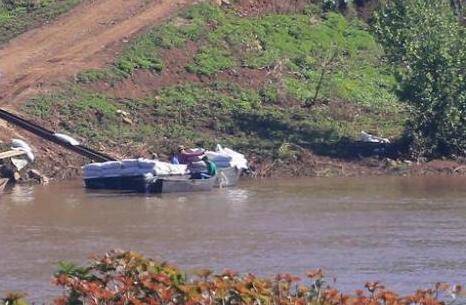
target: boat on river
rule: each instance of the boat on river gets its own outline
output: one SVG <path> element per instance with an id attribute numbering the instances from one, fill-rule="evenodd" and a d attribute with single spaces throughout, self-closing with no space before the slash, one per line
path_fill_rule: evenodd
<path id="1" fill-rule="evenodd" d="M 84 178 L 86 189 L 97 190 L 114 190 L 135 192 L 144 193 L 162 193 L 185 192 L 191 192 L 210 191 L 215 188 L 233 187 L 237 185 L 241 175 L 242 170 L 235 167 L 219 168 L 217 176 L 209 179 L 192 179 L 190 175 L 167 175 L 163 176 L 141 175 L 105 177 Z"/>
<path id="2" fill-rule="evenodd" d="M 207 179 L 192 179 L 200 174 L 207 172 L 206 163 L 202 161 L 196 162 L 192 162 L 189 166 L 185 164 L 173 164 L 157 160 L 141 159 L 127 159 L 119 161 L 113 161 L 89 164 L 83 167 L 85 184 L 87 189 L 102 190 L 115 190 L 145 193 L 160 193 L 191 192 L 210 191 L 215 187 L 220 188 L 236 186 L 242 173 L 243 169 L 247 168 L 247 162 L 243 155 L 237 153 L 231 150 L 225 149 L 220 147 L 217 152 L 206 152 L 205 155 L 217 165 L 217 176 Z"/>
<path id="3" fill-rule="evenodd" d="M 139 175 L 137 176 L 105 177 L 103 178 L 90 178 L 84 180 L 87 189 L 98 190 L 114 190 L 134 192 L 145 193 L 152 193 L 156 194 L 165 193 L 175 193 L 198 192 L 212 191 L 217 183 L 217 177 L 213 177 L 208 179 L 193 179 L 189 176 L 175 176 L 153 177 L 145 175 Z"/>

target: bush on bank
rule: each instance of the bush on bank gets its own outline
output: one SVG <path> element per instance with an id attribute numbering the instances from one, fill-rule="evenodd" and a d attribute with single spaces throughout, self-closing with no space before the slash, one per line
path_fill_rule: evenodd
<path id="1" fill-rule="evenodd" d="M 466 39 L 465 29 L 461 22 L 462 18 L 455 15 L 455 11 L 451 6 L 454 1 L 444 0 L 397 0 L 389 2 L 376 16 L 375 29 L 390 61 L 396 68 L 399 81 L 398 95 L 400 99 L 410 104 L 413 108 L 407 126 L 406 133 L 411 143 L 411 149 L 414 156 L 443 157 L 466 156 L 466 85 L 465 81 L 466 51 L 465 47 Z"/>
<path id="2" fill-rule="evenodd" d="M 214 274 L 209 270 L 199 270 L 194 277 L 188 278 L 185 272 L 170 264 L 157 262 L 132 252 L 112 251 L 101 257 L 97 257 L 81 268 L 71 263 L 61 263 L 59 271 L 54 275 L 54 283 L 63 289 L 63 295 L 54 300 L 55 305 L 96 305 L 115 304 L 140 305 L 144 304 L 157 305 L 352 305 L 441 305 L 456 299 L 463 294 L 460 286 L 437 283 L 433 289 L 419 290 L 413 295 L 402 297 L 394 292 L 387 290 L 378 282 L 366 283 L 365 290 L 359 290 L 350 295 L 329 286 L 325 280 L 323 271 L 319 269 L 307 273 L 304 280 L 290 274 L 279 274 L 273 279 L 262 278 L 251 274 L 242 276 L 232 270 L 226 270 L 220 274 Z M 27 304 L 22 294 L 11 293 L 0 301 L 1 305 L 22 305 Z"/>

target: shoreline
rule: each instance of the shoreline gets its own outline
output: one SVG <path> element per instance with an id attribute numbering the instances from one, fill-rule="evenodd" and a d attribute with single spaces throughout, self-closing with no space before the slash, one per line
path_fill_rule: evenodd
<path id="1" fill-rule="evenodd" d="M 265 161 L 253 165 L 252 168 L 255 169 L 243 174 L 243 179 L 249 179 L 253 181 L 311 178 L 358 178 L 381 177 L 415 177 L 434 176 L 457 177 L 466 176 L 466 164 L 453 160 L 436 160 L 420 163 L 416 163 L 405 160 L 394 160 L 387 158 L 380 160 L 367 158 L 357 161 L 350 161 L 328 158 L 323 160 L 308 159 L 304 161 L 284 161 L 279 159 L 272 161 Z M 83 176 L 80 166 L 68 163 L 68 165 L 60 168 L 54 167 L 49 163 L 45 162 L 36 166 L 31 166 L 31 169 L 36 169 L 54 184 L 66 181 L 81 181 Z M 18 181 L 19 185 L 30 185 L 41 184 L 32 180 Z"/>

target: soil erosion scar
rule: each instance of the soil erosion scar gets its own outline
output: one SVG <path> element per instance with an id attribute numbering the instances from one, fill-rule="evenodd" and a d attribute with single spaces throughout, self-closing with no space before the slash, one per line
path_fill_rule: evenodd
<path id="1" fill-rule="evenodd" d="M 0 104 L 20 102 L 48 85 L 70 77 L 84 69 L 101 67 L 111 61 L 122 41 L 130 37 L 146 27 L 161 21 L 182 7 L 195 2 L 194 0 L 157 0 L 153 1 L 139 0 L 101 0 L 97 1 L 86 1 L 71 11 L 52 23 L 30 31 L 11 41 L 0 49 Z"/>

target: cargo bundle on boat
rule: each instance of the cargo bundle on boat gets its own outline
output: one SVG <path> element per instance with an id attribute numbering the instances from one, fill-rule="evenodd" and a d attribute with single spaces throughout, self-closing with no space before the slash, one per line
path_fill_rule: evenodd
<path id="1" fill-rule="evenodd" d="M 206 172 L 206 165 L 203 161 L 195 162 L 189 165 L 181 164 L 172 164 L 158 160 L 138 159 L 132 159 L 89 164 L 84 167 L 84 178 L 85 184 L 88 189 L 100 189 L 130 191 L 150 193 L 197 192 L 200 191 L 209 191 L 216 187 L 228 187 L 236 185 L 242 172 L 247 166 L 247 162 L 244 156 L 232 150 L 224 149 L 219 146 L 216 152 L 204 152 L 208 158 L 218 166 L 218 173 L 215 177 L 211 177 L 206 179 L 195 179 L 196 173 Z"/>
<path id="2" fill-rule="evenodd" d="M 35 157 L 30 146 L 25 141 L 18 139 L 14 139 L 8 144 L 0 143 L 0 192 L 1 194 L 9 183 L 13 184 L 21 180 L 24 181 L 28 181 L 30 169 L 28 170 L 29 166 L 35 161 Z"/>

